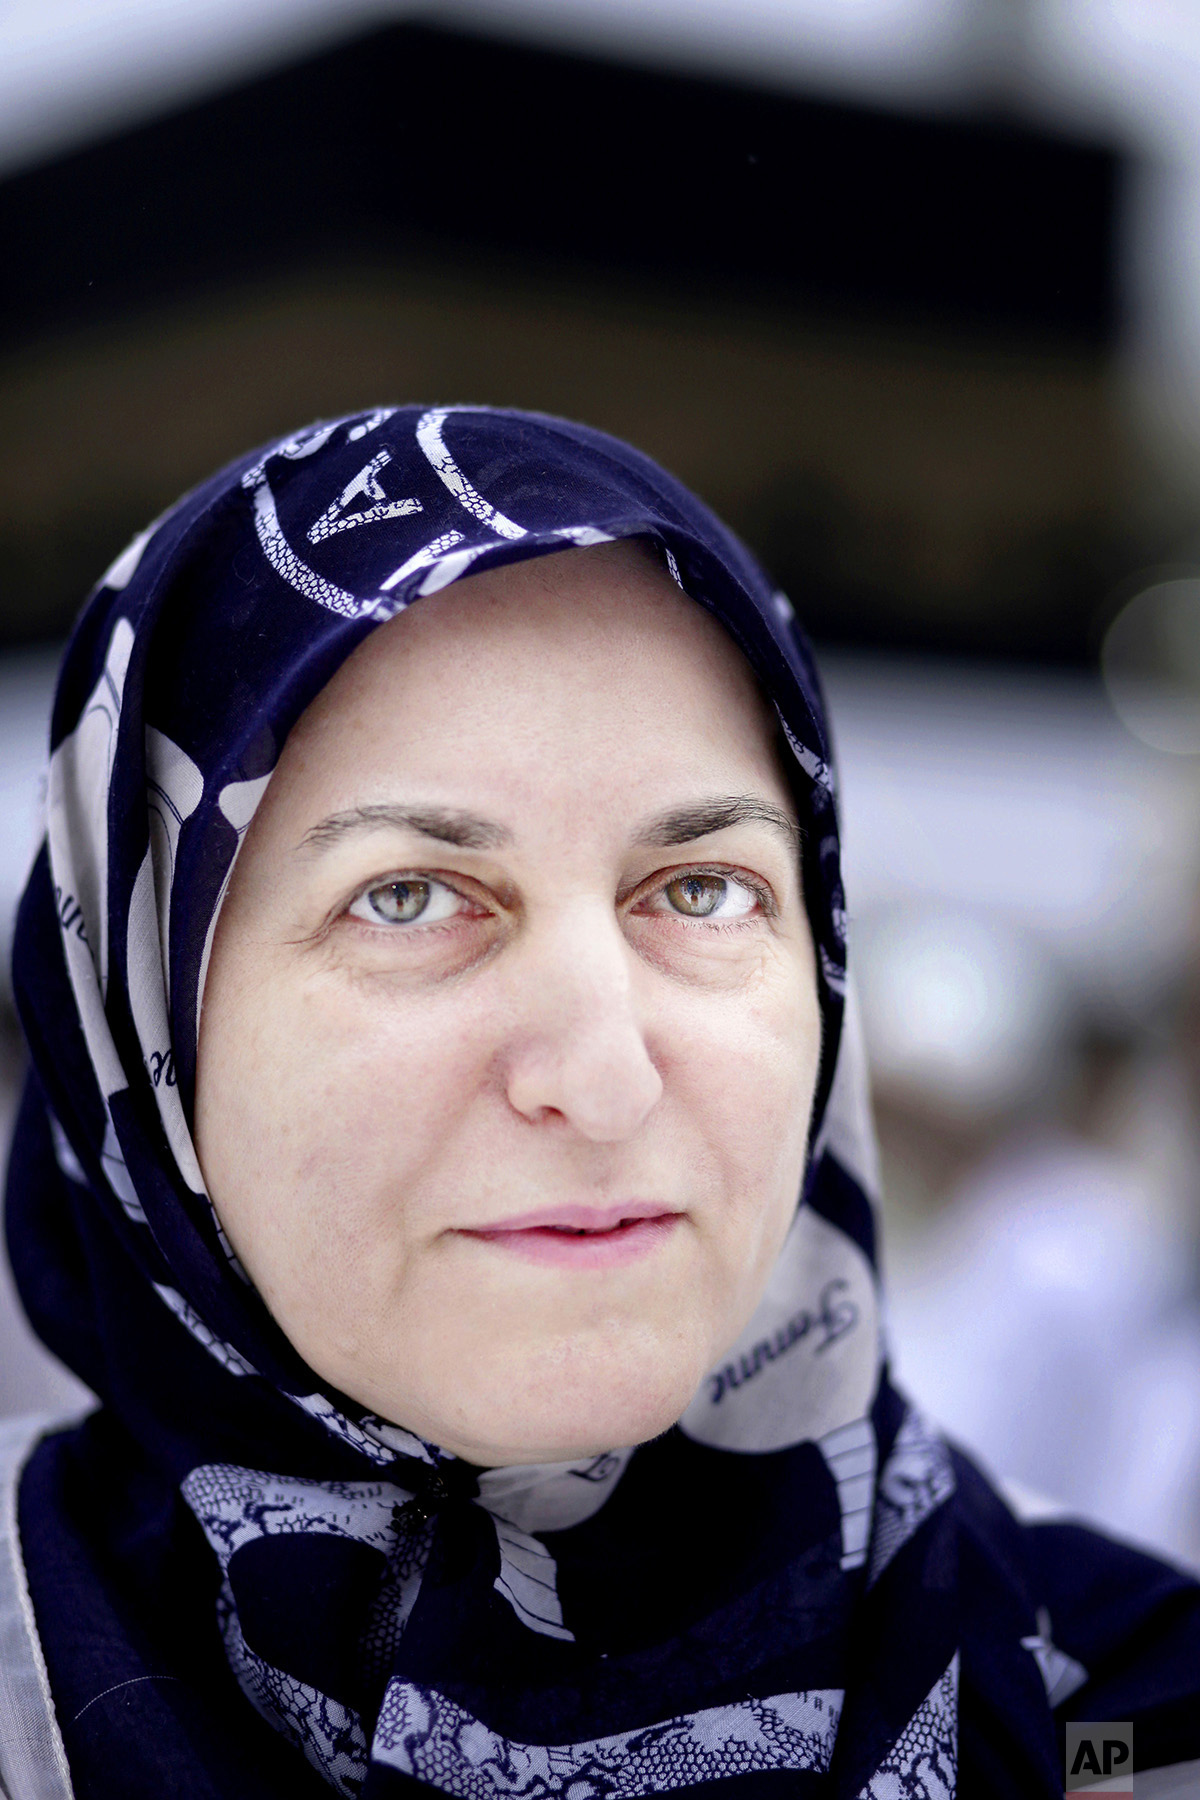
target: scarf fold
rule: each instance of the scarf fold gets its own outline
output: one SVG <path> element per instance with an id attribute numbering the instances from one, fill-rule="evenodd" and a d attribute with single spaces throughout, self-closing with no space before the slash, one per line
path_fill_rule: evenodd
<path id="1" fill-rule="evenodd" d="M 125 1795 L 149 1800 L 176 1732 L 176 1793 L 243 1792 L 230 1756 L 230 1676 L 273 1735 L 253 1738 L 258 1793 L 299 1791 L 299 1751 L 328 1788 L 382 1800 L 414 1779 L 461 1800 L 595 1800 L 720 1786 L 730 1800 L 775 1777 L 792 1791 L 866 1800 L 955 1795 L 962 1678 L 961 1483 L 951 1451 L 889 1384 L 882 1347 L 874 1217 L 877 1177 L 862 1051 L 847 979 L 832 756 L 813 661 L 786 600 L 708 509 L 643 456 L 585 427 L 513 411 L 383 408 L 316 426 L 244 459 L 183 499 L 117 559 L 94 594 L 67 649 L 53 716 L 46 843 L 21 904 L 14 981 L 34 1065 L 12 1157 L 8 1205 L 13 1262 L 35 1328 L 100 1396 L 105 1424 L 43 1446 L 23 1490 L 43 1497 L 26 1534 L 49 1560 L 78 1539 L 82 1583 L 138 1599 L 148 1647 L 111 1623 L 81 1636 L 31 1558 L 33 1591 L 61 1711 L 90 1696 L 64 1730 L 80 1794 L 105 1792 L 95 1766 L 112 1668 L 146 1667 L 131 1683 L 157 1682 L 152 1756 L 132 1687 Z M 478 1471 L 325 1387 L 282 1335 L 238 1264 L 207 1198 L 190 1131 L 199 1005 L 215 922 L 237 853 L 290 728 L 340 665 L 376 626 L 471 570 L 633 535 L 653 541 L 681 590 L 721 620 L 774 704 L 792 759 L 824 1035 L 811 1153 L 792 1228 L 753 1320 L 664 1438 L 569 1465 Z M 1002 1712 L 1012 1739 L 1034 1745 L 1019 1766 L 1022 1800 L 1056 1792 L 1044 1754 L 1049 1704 L 1088 1679 L 1084 1665 L 1055 1646 L 1039 1593 L 1011 1574 L 1002 1643 L 1020 1678 Z M 143 1573 L 185 1562 L 205 1613 L 167 1626 Z M 118 1506 L 78 1502 L 101 1471 L 124 1486 Z M 196 1708 L 222 1716 L 207 1749 L 190 1723 Z"/>

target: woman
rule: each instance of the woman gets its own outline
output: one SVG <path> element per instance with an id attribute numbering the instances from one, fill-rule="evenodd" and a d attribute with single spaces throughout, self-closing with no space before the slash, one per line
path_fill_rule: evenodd
<path id="1" fill-rule="evenodd" d="M 1200 1588 L 1179 1573 L 1073 1525 L 1026 1527 L 892 1389 L 881 1357 L 865 1082 L 846 993 L 832 769 L 815 673 L 786 601 L 707 509 L 635 451 L 571 423 L 483 409 L 393 410 L 323 424 L 233 467 L 184 500 L 110 569 L 71 640 L 54 711 L 47 843 L 23 900 L 13 961 L 33 1066 L 11 1160 L 7 1205 L 13 1263 L 34 1326 L 101 1399 L 73 1428 L 9 1428 L 0 1775 L 16 1797 L 392 1795 L 417 1783 L 468 1800 L 762 1789 L 844 1797 L 1060 1795 L 1062 1719 L 1133 1720 L 1139 1770 L 1200 1759 Z"/>

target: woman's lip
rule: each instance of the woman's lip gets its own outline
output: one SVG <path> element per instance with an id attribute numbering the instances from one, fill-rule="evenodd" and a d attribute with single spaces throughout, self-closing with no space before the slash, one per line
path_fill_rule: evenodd
<path id="1" fill-rule="evenodd" d="M 634 1199 L 599 1208 L 585 1205 L 558 1205 L 495 1221 L 467 1229 L 473 1236 L 543 1229 L 557 1229 L 567 1232 L 607 1233 L 627 1222 L 680 1216 L 679 1209 L 662 1206 L 661 1202 Z"/>
<path id="2" fill-rule="evenodd" d="M 558 1206 L 465 1230 L 463 1234 L 543 1265 L 580 1269 L 614 1267 L 642 1258 L 664 1242 L 685 1214 L 662 1207 L 661 1203 L 633 1201 L 602 1208 L 582 1206 Z"/>

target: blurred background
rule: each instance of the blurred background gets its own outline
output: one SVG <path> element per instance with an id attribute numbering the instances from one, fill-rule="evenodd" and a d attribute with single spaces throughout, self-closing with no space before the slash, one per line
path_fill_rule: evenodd
<path id="1" fill-rule="evenodd" d="M 842 765 L 852 952 L 873 1063 L 883 1156 L 892 1338 L 900 1380 L 995 1472 L 1192 1561 L 1200 1560 L 1200 11 L 1188 0 L 444 0 L 414 7 L 397 0 L 9 0 L 0 29 L 0 950 L 36 835 L 54 653 L 92 582 L 136 529 L 227 457 L 313 417 L 385 400 L 511 403 L 573 415 L 632 439 L 704 495 L 766 558 L 822 647 Z M 0 1270 L 0 1412 L 57 1403 L 72 1385 L 31 1342 Z M 6 970 L 0 981 L 0 1141 L 11 1119 L 22 1063 Z"/>

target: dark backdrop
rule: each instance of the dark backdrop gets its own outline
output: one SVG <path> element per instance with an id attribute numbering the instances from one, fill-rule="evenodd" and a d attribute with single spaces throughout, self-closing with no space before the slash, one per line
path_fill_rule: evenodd
<path id="1" fill-rule="evenodd" d="M 1120 168 L 1111 152 L 995 119 L 906 117 L 403 24 L 373 33 L 0 183 L 0 636 L 33 638 L 62 631 L 87 583 L 144 516 L 247 441 L 342 405 L 411 398 L 502 400 L 569 411 L 634 437 L 706 492 L 766 555 L 821 637 L 1074 660 L 1088 656 L 1093 619 L 1112 585 L 1146 554 L 1126 518 L 1127 456 L 1108 390 L 1118 320 L 1115 244 Z"/>

